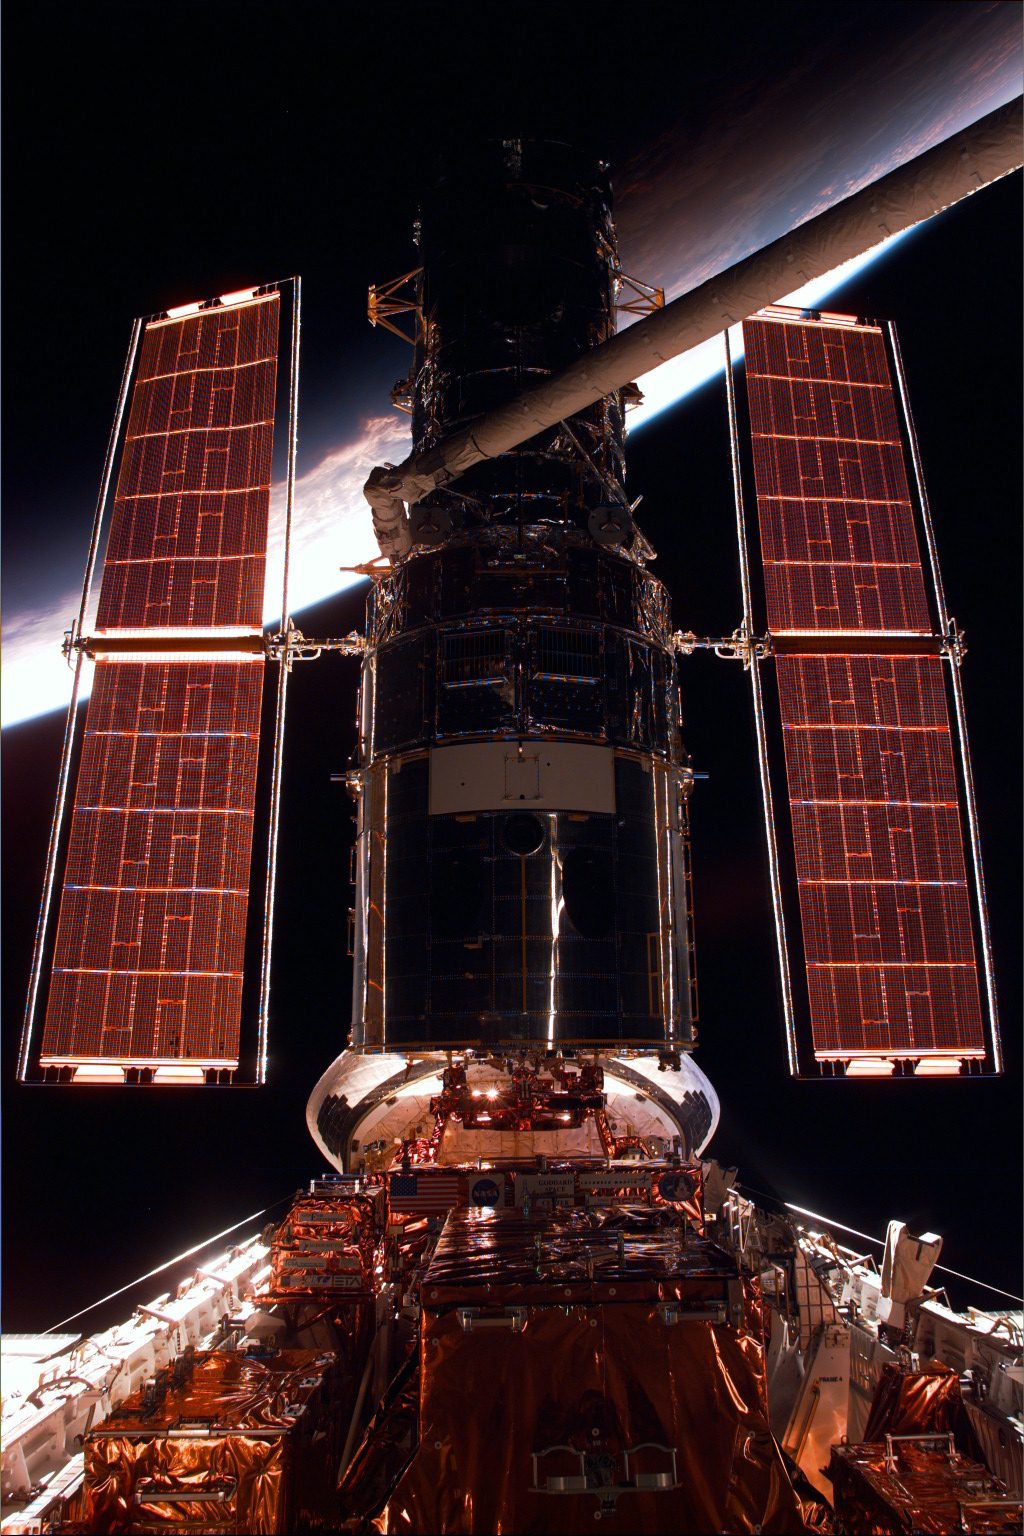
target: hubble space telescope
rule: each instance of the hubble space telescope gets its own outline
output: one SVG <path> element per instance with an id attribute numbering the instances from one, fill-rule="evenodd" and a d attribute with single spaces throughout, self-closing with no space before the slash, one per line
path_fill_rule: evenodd
<path id="1" fill-rule="evenodd" d="M 74 677 L 21 1052 L 23 1080 L 150 1087 L 267 1080 L 277 844 L 288 683 L 293 667 L 333 649 L 360 661 L 357 745 L 345 781 L 354 801 L 351 1032 L 308 1100 L 308 1129 L 336 1173 L 297 1197 L 285 1220 L 76 1358 L 8 1434 L 3 1473 L 20 1504 L 13 1530 L 120 1530 L 572 1531 L 593 1519 L 618 1532 L 820 1530 L 832 1504 L 843 1529 L 896 1530 L 899 1510 L 977 1530 L 1018 1529 L 1022 1408 L 1020 1346 L 990 1314 L 956 1315 L 927 1284 L 942 1242 L 891 1223 L 881 1272 L 817 1228 L 759 1210 L 702 1154 L 719 1119 L 717 1095 L 698 1065 L 688 806 L 693 777 L 681 730 L 679 666 L 701 647 L 743 665 L 751 687 L 789 1069 L 796 1075 L 958 1077 L 1002 1070 L 999 1025 L 960 677 L 964 641 L 948 614 L 895 328 L 873 319 L 780 306 L 782 296 L 1006 173 L 1019 163 L 1019 105 L 992 115 L 673 302 L 619 265 L 607 167 L 561 144 L 502 140 L 465 153 L 426 190 L 416 231 L 419 265 L 370 293 L 370 318 L 411 343 L 411 366 L 392 398 L 411 417 L 411 457 L 373 471 L 365 488 L 376 535 L 363 635 L 305 637 L 290 618 L 288 550 L 295 507 L 301 283 L 295 278 L 183 306 L 135 324 L 103 477 L 79 615 L 65 646 Z M 625 486 L 625 415 L 645 371 L 722 335 L 742 613 L 726 636 L 679 631 Z M 284 414 L 287 461 L 281 623 L 267 634 L 263 618 L 275 417 Z M 738 390 L 727 336 L 743 324 L 745 392 Z M 96 667 L 81 740 L 77 705 L 86 660 Z M 954 1398 L 975 1437 L 954 1447 Z M 96 618 L 91 587 L 106 532 Z"/>
<path id="2" fill-rule="evenodd" d="M 613 1149 L 618 1134 L 693 1153 L 709 1139 L 718 1112 L 714 1091 L 690 1056 L 696 1037 L 687 801 L 693 779 L 680 733 L 679 659 L 702 644 L 742 660 L 752 681 L 789 1061 L 792 1072 L 954 1074 L 1000 1067 L 999 1033 L 960 685 L 961 641 L 947 614 L 895 333 L 889 326 L 770 307 L 781 294 L 1002 173 L 1013 157 L 1005 109 L 674 302 L 620 270 L 606 172 L 560 145 L 495 144 L 437 179 L 417 227 L 421 266 L 370 293 L 370 318 L 412 342 L 412 366 L 393 397 L 411 415 L 413 453 L 403 466 L 374 471 L 366 488 L 382 558 L 372 566 L 365 636 L 307 640 L 289 618 L 287 571 L 294 493 L 300 316 L 299 279 L 192 304 L 136 324 L 108 455 L 78 622 L 66 642 L 77 685 L 87 656 L 96 672 L 81 745 L 70 709 L 21 1056 L 21 1075 L 78 1083 L 197 1083 L 266 1078 L 277 827 L 288 673 L 297 661 L 337 648 L 361 659 L 357 758 L 347 778 L 357 809 L 352 925 L 354 984 L 349 1047 L 319 1083 L 308 1112 L 313 1135 L 338 1167 L 365 1166 L 366 1148 L 423 1133 L 432 1160 L 473 1130 L 481 1146 Z M 743 612 L 738 630 L 718 639 L 678 632 L 624 487 L 624 416 L 640 373 L 742 320 L 767 625 L 755 623 L 736 393 L 728 374 Z M 276 396 L 287 396 L 287 524 L 281 628 L 264 635 L 262 613 Z M 249 904 L 262 696 L 268 665 L 276 698 L 260 838 L 268 872 L 261 902 Z M 246 928 L 263 938 L 254 1039 L 240 1068 Z M 763 690 L 774 674 L 790 804 L 774 806 Z M 120 454 L 95 623 L 90 591 Z M 288 380 L 276 377 L 282 302 L 287 300 Z M 805 982 L 790 954 L 794 923 L 802 934 Z M 781 868 L 795 869 L 800 910 L 784 892 Z M 616 335 L 619 311 L 640 317 Z"/>

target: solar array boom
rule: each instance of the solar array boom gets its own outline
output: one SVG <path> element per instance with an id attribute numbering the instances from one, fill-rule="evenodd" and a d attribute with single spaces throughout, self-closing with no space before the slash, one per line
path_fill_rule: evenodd
<path id="1" fill-rule="evenodd" d="M 987 1004 L 990 1023 L 993 1067 L 998 1074 L 1004 1070 L 999 1013 L 995 984 L 993 950 L 983 867 L 981 858 L 979 820 L 970 751 L 960 664 L 963 652 L 955 622 L 949 615 L 938 557 L 937 545 L 918 440 L 910 405 L 900 346 L 895 326 L 891 321 L 888 328 L 890 344 L 927 547 L 940 632 L 948 641 L 952 665 L 949 673 L 952 691 L 963 780 L 978 925 L 981 943 Z"/>
<path id="2" fill-rule="evenodd" d="M 263 939 L 258 1026 L 256 1080 L 260 1085 L 267 1081 L 272 940 L 276 892 L 277 854 L 287 694 L 287 687 L 291 669 L 288 647 L 291 627 L 289 593 L 290 559 L 298 443 L 298 389 L 301 329 L 301 278 L 294 277 L 292 287 L 292 314 L 290 356 L 288 445 L 283 552 L 280 635 L 285 647 L 279 655 L 277 698 L 272 756 L 271 796 L 263 927 Z"/>
<path id="3" fill-rule="evenodd" d="M 19 1049 L 17 1077 L 23 1082 L 29 1073 L 34 1021 L 43 969 L 43 963 L 76 731 L 78 708 L 85 654 L 80 648 L 75 654 L 72 690 L 66 719 L 58 777 L 57 795 L 48 844 L 42 896 L 35 935 L 26 1010 Z M 129 346 L 123 369 L 114 419 L 108 441 L 99 491 L 94 512 L 79 611 L 74 632 L 78 636 L 84 632 L 102 529 L 120 434 L 139 345 L 143 321 L 137 318 L 133 323 Z"/>
<path id="4" fill-rule="evenodd" d="M 745 650 L 752 697 L 760 783 L 765 824 L 771 895 L 780 977 L 788 1069 L 793 1076 L 798 1073 L 798 1048 L 789 960 L 789 950 L 779 868 L 779 857 L 772 785 L 767 751 L 763 696 L 758 657 L 752 647 L 754 632 L 750 570 L 739 446 L 734 375 L 729 334 L 728 329 L 723 334 L 725 354 L 725 375 L 730 444 L 730 455 L 742 600 L 742 617 L 739 639 Z"/>
<path id="5" fill-rule="evenodd" d="M 955 675 L 961 654 L 945 611 L 930 520 L 922 500 L 941 632 L 933 630 L 904 458 L 903 436 L 881 327 L 841 316 L 822 316 L 773 307 L 743 323 L 746 368 L 768 631 L 766 640 L 748 650 L 753 675 L 768 651 L 775 659 L 804 947 L 813 1055 L 819 1066 L 860 1076 L 910 1070 L 923 1075 L 949 1075 L 986 1059 L 986 1048 L 960 812 L 960 799 L 943 672 L 944 660 Z M 791 1069 L 796 1045 L 762 715 L 757 722 Z M 975 876 L 981 874 L 969 763 L 961 753 Z M 991 968 L 986 964 L 992 1065 L 1001 1066 Z M 986 963 L 988 945 L 983 886 L 976 878 L 977 913 Z M 954 676 L 958 726 L 963 727 L 959 677 Z M 745 555 L 742 509 L 738 500 L 742 569 Z M 749 626 L 749 581 L 744 581 L 745 626 Z"/>
<path id="6" fill-rule="evenodd" d="M 135 325 L 94 522 L 80 612 L 70 643 L 75 671 L 18 1074 L 28 1076 L 72 759 L 83 661 L 89 655 L 97 665 L 79 762 L 38 1062 L 49 1081 L 186 1083 L 230 1080 L 239 1064 L 242 991 L 264 665 L 268 653 L 280 662 L 263 941 L 270 943 L 288 646 L 267 644 L 262 628 L 277 378 L 280 286 L 272 285 L 186 306 Z M 94 629 L 85 635 L 90 593 L 121 426 L 134 372 Z M 295 472 L 299 286 L 293 286 L 285 583 Z M 265 1079 L 270 957 L 263 955 L 256 1080 Z"/>

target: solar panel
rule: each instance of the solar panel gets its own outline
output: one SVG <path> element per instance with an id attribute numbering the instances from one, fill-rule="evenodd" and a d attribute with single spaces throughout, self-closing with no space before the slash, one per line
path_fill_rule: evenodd
<path id="1" fill-rule="evenodd" d="M 862 630 L 929 635 L 931 628 L 897 415 L 880 328 L 755 319 L 744 323 L 748 390 L 769 628 L 774 632 L 809 630 Z"/>
<path id="2" fill-rule="evenodd" d="M 933 633 L 884 333 L 881 327 L 838 316 L 815 317 L 778 308 L 743 323 L 749 406 L 769 634 L 775 656 L 805 960 L 812 1049 L 817 1062 L 891 1071 L 896 1060 L 916 1061 L 918 1070 L 956 1072 L 964 1059 L 985 1058 L 986 1046 L 955 763 L 941 657 L 942 637 Z"/>
<path id="3" fill-rule="evenodd" d="M 243 977 L 265 651 L 262 625 L 277 382 L 280 294 L 277 287 L 195 304 L 135 327 L 101 493 L 82 602 L 82 625 L 129 380 L 134 372 L 94 630 L 74 637 L 79 677 L 84 654 L 96 659 L 67 844 L 39 1064 L 78 1081 L 197 1082 L 231 1075 L 239 1063 Z M 71 707 L 18 1072 L 27 1073 L 74 735 Z M 283 661 L 277 701 L 256 1077 L 265 1077 L 268 980 L 285 668 Z M 294 425 L 297 387 L 299 283 L 293 281 L 290 410 Z M 289 432 L 288 519 L 291 515 L 295 448 L 294 430 Z"/>
<path id="4" fill-rule="evenodd" d="M 950 729 L 938 657 L 834 656 L 778 656 L 777 669 L 815 1054 L 818 1058 L 938 1052 L 947 1055 L 984 1054 L 985 1044 Z"/>
<path id="5" fill-rule="evenodd" d="M 90 700 L 74 806 L 41 1054 L 43 1067 L 109 1062 L 125 1067 L 158 1068 L 183 1059 L 207 1068 L 234 1068 L 238 1061 L 243 961 L 263 670 L 258 658 L 245 662 L 178 661 L 167 663 L 99 662 Z"/>
<path id="6" fill-rule="evenodd" d="M 97 616 L 97 630 L 227 626 L 260 629 L 262 618 L 273 439 L 280 298 L 277 292 L 249 301 L 149 323 L 144 330 L 112 515 Z"/>

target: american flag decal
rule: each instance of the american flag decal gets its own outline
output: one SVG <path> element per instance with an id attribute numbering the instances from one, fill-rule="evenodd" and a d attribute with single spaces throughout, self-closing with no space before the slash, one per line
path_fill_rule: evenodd
<path id="1" fill-rule="evenodd" d="M 425 1170 L 416 1172 L 391 1174 L 389 1184 L 389 1204 L 392 1212 L 412 1212 L 422 1215 L 443 1214 L 459 1203 L 462 1186 L 462 1175 L 458 1171 L 438 1170 Z"/>

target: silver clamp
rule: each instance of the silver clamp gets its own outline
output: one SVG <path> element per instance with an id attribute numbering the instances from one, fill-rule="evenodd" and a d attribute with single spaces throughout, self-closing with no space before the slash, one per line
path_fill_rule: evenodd
<path id="1" fill-rule="evenodd" d="M 625 1494 L 667 1492 L 679 1487 L 677 1449 L 654 1442 L 645 1442 L 622 1450 L 622 1481 L 615 1483 L 605 1481 L 611 1460 L 586 1453 L 566 1444 L 556 1444 L 532 1453 L 532 1492 L 546 1495 L 568 1495 L 591 1494 L 598 1500 L 598 1507 L 594 1512 L 595 1519 L 614 1513 L 618 1498 Z M 540 1462 L 555 1453 L 574 1459 L 576 1470 L 546 1475 L 541 1481 Z M 643 1471 L 635 1470 L 631 1463 L 643 1452 L 656 1452 L 670 1460 L 663 1467 Z"/>
<path id="2" fill-rule="evenodd" d="M 482 1329 L 506 1329 L 516 1333 L 521 1333 L 526 1329 L 527 1317 L 526 1307 L 520 1306 L 511 1306 L 504 1309 L 503 1313 L 492 1315 L 481 1315 L 480 1308 L 470 1307 L 459 1307 L 456 1312 L 459 1324 L 463 1331 L 468 1333 Z"/>

